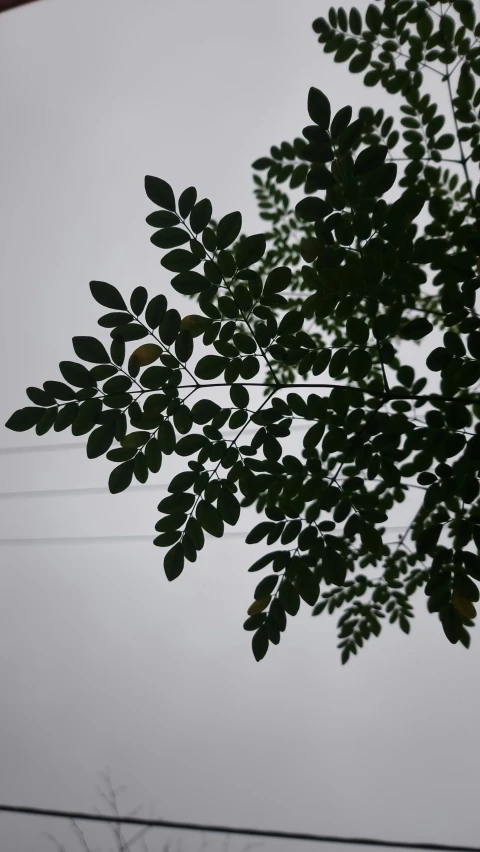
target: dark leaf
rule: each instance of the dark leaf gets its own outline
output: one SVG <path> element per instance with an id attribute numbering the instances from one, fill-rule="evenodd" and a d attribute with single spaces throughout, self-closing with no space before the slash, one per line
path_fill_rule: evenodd
<path id="1" fill-rule="evenodd" d="M 87 457 L 91 459 L 96 458 L 106 453 L 110 448 L 114 438 L 114 426 L 107 424 L 99 427 L 91 432 L 87 444 Z"/>
<path id="2" fill-rule="evenodd" d="M 212 213 L 212 206 L 209 199 L 203 199 L 196 203 L 191 212 L 190 217 L 190 226 L 193 232 L 197 234 L 201 232 L 206 228 L 210 221 Z"/>
<path id="3" fill-rule="evenodd" d="M 155 211 L 147 216 L 146 221 L 150 226 L 157 228 L 171 227 L 179 224 L 179 220 L 176 214 L 166 210 L 158 210 L 160 211 Z"/>
<path id="4" fill-rule="evenodd" d="M 247 268 L 258 262 L 264 255 L 266 248 L 266 242 L 264 234 L 257 234 L 246 238 L 239 243 L 236 253 L 236 262 L 239 269 Z"/>
<path id="5" fill-rule="evenodd" d="M 322 91 L 315 87 L 311 87 L 308 94 L 308 102 L 307 106 L 309 115 L 313 122 L 324 130 L 328 130 L 330 124 L 331 112 L 331 108 L 330 103 L 327 97 Z"/>
<path id="6" fill-rule="evenodd" d="M 196 509 L 196 518 L 204 530 L 215 537 L 222 537 L 224 530 L 224 523 L 222 517 L 217 509 L 210 503 L 205 500 L 200 500 Z"/>
<path id="7" fill-rule="evenodd" d="M 215 379 L 223 373 L 228 363 L 228 359 L 215 355 L 207 355 L 200 359 L 195 368 L 195 375 L 199 378 L 205 380 Z"/>
<path id="8" fill-rule="evenodd" d="M 6 427 L 14 431 L 21 432 L 28 430 L 37 424 L 44 414 L 45 409 L 34 407 L 25 407 L 18 410 L 10 417 L 6 423 Z"/>
<path id="9" fill-rule="evenodd" d="M 119 493 L 127 489 L 131 483 L 134 469 L 134 463 L 132 459 L 119 465 L 112 470 L 109 479 L 109 489 L 112 494 Z"/>
<path id="10" fill-rule="evenodd" d="M 167 299 L 163 294 L 159 294 L 151 299 L 146 308 L 145 315 L 145 320 L 148 326 L 153 329 L 158 328 L 163 317 L 167 309 Z"/>
<path id="11" fill-rule="evenodd" d="M 97 364 L 110 364 L 110 359 L 104 345 L 94 337 L 84 336 L 79 336 L 72 339 L 74 351 L 77 356 L 83 360 Z"/>
<path id="12" fill-rule="evenodd" d="M 175 199 L 173 191 L 170 185 L 162 179 L 151 176 L 145 176 L 145 190 L 148 197 L 154 204 L 167 210 L 175 211 Z"/>
<path id="13" fill-rule="evenodd" d="M 387 146 L 381 145 L 372 145 L 372 146 L 365 148 L 358 156 L 355 162 L 354 170 L 354 174 L 361 175 L 374 169 L 381 165 L 385 160 L 388 150 Z"/>
<path id="14" fill-rule="evenodd" d="M 180 315 L 176 309 L 168 309 L 160 323 L 159 332 L 162 342 L 168 346 L 174 343 L 180 330 L 181 319 Z"/>
<path id="15" fill-rule="evenodd" d="M 173 278 L 171 282 L 172 287 L 178 292 L 184 295 L 191 296 L 206 290 L 211 286 L 209 282 L 205 276 L 193 270 L 190 270 L 180 273 Z"/>
<path id="16" fill-rule="evenodd" d="M 162 499 L 158 505 L 158 510 L 163 513 L 167 514 L 186 513 L 192 508 L 195 502 L 195 494 L 188 492 L 179 492 L 174 493 L 169 496 Z"/>
<path id="17" fill-rule="evenodd" d="M 90 281 L 90 290 L 95 300 L 102 305 L 113 310 L 123 311 L 127 311 L 127 307 L 125 302 L 119 291 L 112 285 L 105 282 L 95 281 Z"/>
<path id="18" fill-rule="evenodd" d="M 153 245 L 161 248 L 170 249 L 184 244 L 189 241 L 190 237 L 186 231 L 179 227 L 169 227 L 155 232 L 150 238 Z"/>
<path id="19" fill-rule="evenodd" d="M 164 566 L 165 574 L 168 580 L 172 581 L 178 577 L 182 573 L 184 566 L 184 552 L 181 543 L 177 543 L 167 552 L 164 558 Z"/>
<path id="20" fill-rule="evenodd" d="M 401 330 L 401 337 L 408 340 L 417 340 L 422 338 L 429 334 L 433 330 L 433 326 L 426 317 L 418 317 L 408 322 Z"/>
<path id="21" fill-rule="evenodd" d="M 189 434 L 177 441 L 175 452 L 181 456 L 188 456 L 198 452 L 202 447 L 209 444 L 209 439 L 203 435 L 195 434 Z"/>
<path id="22" fill-rule="evenodd" d="M 36 406 L 44 407 L 47 406 L 47 407 L 56 405 L 55 397 L 48 393 L 43 389 L 38 388 L 34 387 L 28 387 L 26 391 L 28 397 L 31 402 Z"/>
<path id="23" fill-rule="evenodd" d="M 237 238 L 241 230 L 242 222 L 242 217 L 239 211 L 235 211 L 223 217 L 219 222 L 217 227 L 216 240 L 218 249 L 225 249 L 233 243 Z"/>
<path id="24" fill-rule="evenodd" d="M 178 208 L 181 216 L 185 219 L 188 217 L 195 204 L 197 197 L 197 191 L 195 187 L 191 186 L 183 191 L 180 196 L 178 200 Z"/>
<path id="25" fill-rule="evenodd" d="M 49 396 L 53 396 L 58 400 L 70 400 L 74 399 L 76 395 L 72 388 L 62 382 L 52 381 L 46 381 L 44 384 L 44 389 Z"/>
<path id="26" fill-rule="evenodd" d="M 182 249 L 174 249 L 166 254 L 161 261 L 161 265 L 170 271 L 177 272 L 181 272 L 193 269 L 195 267 L 200 263 L 200 258 L 189 251 Z"/>
<path id="27" fill-rule="evenodd" d="M 252 649 L 254 657 L 257 662 L 261 661 L 265 656 L 268 650 L 269 642 L 268 630 L 265 626 L 261 626 L 254 634 L 252 640 Z"/>

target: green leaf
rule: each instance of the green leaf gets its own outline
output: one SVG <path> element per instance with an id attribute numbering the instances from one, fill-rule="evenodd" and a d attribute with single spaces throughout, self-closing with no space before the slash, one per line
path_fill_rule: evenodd
<path id="1" fill-rule="evenodd" d="M 162 319 L 167 309 L 167 299 L 162 293 L 152 298 L 147 305 L 145 313 L 145 320 L 148 326 L 153 329 L 158 328 Z"/>
<path id="2" fill-rule="evenodd" d="M 323 219 L 332 212 L 332 207 L 324 200 L 315 196 L 307 196 L 296 204 L 295 211 L 298 216 L 306 221 L 319 221 Z"/>
<path id="3" fill-rule="evenodd" d="M 268 168 L 273 164 L 273 159 L 266 157 L 262 157 L 252 162 L 252 168 L 256 170 L 264 170 Z"/>
<path id="4" fill-rule="evenodd" d="M 299 570 L 295 579 L 295 586 L 302 599 L 312 607 L 317 601 L 320 591 L 318 581 L 308 567 Z"/>
<path id="5" fill-rule="evenodd" d="M 189 241 L 190 237 L 186 231 L 178 227 L 169 227 L 155 232 L 150 238 L 153 245 L 162 248 L 173 248 L 184 244 Z"/>
<path id="6" fill-rule="evenodd" d="M 366 377 L 372 368 L 372 358 L 368 349 L 355 349 L 350 352 L 348 358 L 348 371 L 350 376 L 353 380 L 358 381 Z"/>
<path id="7" fill-rule="evenodd" d="M 10 417 L 6 423 L 6 427 L 14 431 L 21 432 L 28 430 L 37 424 L 44 415 L 45 409 L 37 407 L 25 407 L 18 410 Z"/>
<path id="8" fill-rule="evenodd" d="M 171 281 L 172 288 L 184 295 L 191 296 L 206 290 L 211 286 L 210 283 L 205 276 L 200 273 L 193 270 L 178 273 Z"/>
<path id="9" fill-rule="evenodd" d="M 172 425 L 168 420 L 164 420 L 160 425 L 158 429 L 158 439 L 162 452 L 166 455 L 170 455 L 175 451 L 176 438 L 174 429 Z"/>
<path id="10" fill-rule="evenodd" d="M 210 380 L 219 377 L 224 371 L 228 363 L 228 359 L 224 357 L 215 355 L 207 355 L 200 359 L 195 368 L 195 375 L 199 378 L 205 380 Z"/>
<path id="11" fill-rule="evenodd" d="M 444 369 L 451 361 L 453 356 L 448 350 L 442 347 L 437 347 L 429 354 L 426 360 L 426 365 L 430 370 L 438 372 Z"/>
<path id="12" fill-rule="evenodd" d="M 265 626 L 261 626 L 254 634 L 252 640 L 252 649 L 254 657 L 257 662 L 261 661 L 265 656 L 268 650 L 269 642 L 268 630 Z"/>
<path id="13" fill-rule="evenodd" d="M 345 370 L 347 365 L 348 357 L 348 350 L 341 348 L 336 351 L 333 355 L 330 361 L 329 366 L 329 374 L 332 378 L 336 378 L 340 377 Z"/>
<path id="14" fill-rule="evenodd" d="M 77 336 L 72 339 L 74 351 L 77 356 L 78 357 L 85 361 L 97 364 L 105 364 L 110 363 L 110 359 L 104 345 L 94 337 L 84 336 Z"/>
<path id="15" fill-rule="evenodd" d="M 346 324 L 346 330 L 348 338 L 356 345 L 366 345 L 369 337 L 370 330 L 365 320 L 357 317 L 348 317 Z"/>
<path id="16" fill-rule="evenodd" d="M 332 121 L 331 126 L 331 134 L 333 139 L 336 139 L 348 126 L 351 120 L 352 114 L 352 106 L 345 106 L 337 112 Z"/>
<path id="17" fill-rule="evenodd" d="M 112 285 L 105 282 L 95 281 L 91 281 L 89 286 L 94 299 L 100 304 L 113 310 L 126 311 L 127 307 L 125 302 L 119 291 Z"/>
<path id="18" fill-rule="evenodd" d="M 128 323 L 133 321 L 133 318 L 131 314 L 126 314 L 125 312 L 115 311 L 110 314 L 105 314 L 98 320 L 98 324 L 103 328 L 116 328 L 117 325 L 125 325 Z"/>
<path id="19" fill-rule="evenodd" d="M 230 388 L 230 397 L 233 404 L 237 407 L 243 409 L 248 407 L 250 397 L 247 388 L 241 385 L 233 384 Z"/>
<path id="20" fill-rule="evenodd" d="M 180 330 L 175 342 L 175 353 L 177 358 L 183 363 L 185 363 L 189 360 L 193 353 L 194 347 L 193 338 L 190 332 L 185 330 Z"/>
<path id="21" fill-rule="evenodd" d="M 349 13 L 349 25 L 351 32 L 355 35 L 361 35 L 362 29 L 362 18 L 360 13 L 357 8 L 352 8 Z"/>
<path id="22" fill-rule="evenodd" d="M 181 272 L 193 269 L 195 267 L 200 263 L 201 259 L 189 251 L 182 249 L 174 249 L 166 254 L 161 261 L 161 265 L 169 271 L 177 272 Z"/>
<path id="23" fill-rule="evenodd" d="M 296 615 L 300 607 L 300 597 L 298 592 L 294 585 L 284 578 L 279 589 L 279 598 L 282 605 L 285 610 L 289 615 L 294 616 Z"/>
<path id="24" fill-rule="evenodd" d="M 382 15 L 380 11 L 377 7 L 372 4 L 370 4 L 367 9 L 365 19 L 367 27 L 375 34 L 379 34 L 382 24 Z"/>
<path id="25" fill-rule="evenodd" d="M 194 422 L 201 425 L 211 421 L 216 414 L 221 410 L 219 405 L 212 400 L 206 399 L 198 400 L 192 407 L 191 412 Z"/>
<path id="26" fill-rule="evenodd" d="M 149 470 L 153 473 L 159 472 L 162 464 L 162 454 L 160 444 L 156 438 L 152 437 L 145 446 L 144 451 L 145 457 Z"/>
<path id="27" fill-rule="evenodd" d="M 111 471 L 108 484 L 110 492 L 113 494 L 119 493 L 127 489 L 131 483 L 134 469 L 134 463 L 132 459 L 117 466 Z"/>
<path id="28" fill-rule="evenodd" d="M 181 216 L 185 219 L 188 217 L 195 204 L 197 197 L 197 191 L 195 187 L 191 186 L 183 191 L 180 196 L 178 202 L 178 208 Z"/>
<path id="29" fill-rule="evenodd" d="M 165 386 L 170 378 L 171 372 L 168 368 L 159 366 L 153 366 L 144 371 L 140 379 L 142 386 L 150 390 L 156 390 Z"/>
<path id="30" fill-rule="evenodd" d="M 219 249 L 225 249 L 235 241 L 240 233 L 242 225 L 242 217 L 240 212 L 235 211 L 221 218 L 217 227 L 216 237 L 217 247 Z"/>
<path id="31" fill-rule="evenodd" d="M 237 498 L 230 489 L 225 487 L 222 490 L 217 502 L 217 508 L 223 520 L 228 524 L 232 526 L 236 525 L 240 516 L 240 504 Z"/>
<path id="32" fill-rule="evenodd" d="M 46 410 L 36 425 L 36 434 L 40 436 L 44 435 L 49 431 L 56 421 L 58 415 L 57 412 L 58 411 L 57 407 L 51 407 Z"/>
<path id="33" fill-rule="evenodd" d="M 93 387 L 96 385 L 96 381 L 92 377 L 90 371 L 82 364 L 69 361 L 61 361 L 59 367 L 64 379 L 70 384 L 80 388 Z"/>
<path id="34" fill-rule="evenodd" d="M 408 340 L 417 340 L 422 338 L 429 334 L 433 330 L 433 326 L 426 317 L 418 317 L 408 322 L 401 330 L 401 337 Z"/>
<path id="35" fill-rule="evenodd" d="M 158 505 L 158 511 L 166 514 L 187 513 L 193 506 L 195 502 L 195 495 L 189 492 L 182 492 L 178 491 L 162 499 Z"/>
<path id="36" fill-rule="evenodd" d="M 167 552 L 164 558 L 164 569 L 167 580 L 172 581 L 178 577 L 182 572 L 184 568 L 184 551 L 181 543 L 177 543 Z"/>
<path id="37" fill-rule="evenodd" d="M 114 427 L 110 424 L 106 424 L 96 428 L 90 435 L 87 444 L 87 457 L 91 459 L 96 458 L 106 453 L 110 448 L 114 438 Z"/>
<path id="38" fill-rule="evenodd" d="M 387 162 L 367 174 L 363 185 L 365 193 L 373 197 L 378 197 L 384 194 L 394 185 L 397 174 L 397 164 L 393 162 Z"/>
<path id="39" fill-rule="evenodd" d="M 212 214 L 212 205 L 209 199 L 205 198 L 196 203 L 191 212 L 190 217 L 190 227 L 195 234 L 202 232 L 210 222 Z"/>
<path id="40" fill-rule="evenodd" d="M 193 433 L 186 436 L 177 441 L 175 452 L 181 456 L 188 456 L 196 453 L 204 446 L 209 445 L 209 439 L 202 435 Z"/>
<path id="41" fill-rule="evenodd" d="M 56 402 L 55 397 L 48 393 L 44 389 L 40 389 L 35 387 L 28 387 L 26 391 L 28 397 L 32 403 L 36 406 L 44 407 L 47 406 L 55 406 Z"/>
<path id="42" fill-rule="evenodd" d="M 239 243 L 236 253 L 236 261 L 238 269 L 244 269 L 258 262 L 264 255 L 266 248 L 266 240 L 264 234 L 257 234 L 246 238 Z"/>
<path id="43" fill-rule="evenodd" d="M 216 537 L 222 537 L 224 532 L 224 523 L 222 517 L 217 509 L 210 503 L 204 500 L 200 500 L 196 509 L 196 518 L 204 530 L 208 533 Z"/>
<path id="44" fill-rule="evenodd" d="M 74 399 L 76 395 L 72 388 L 62 382 L 54 381 L 46 381 L 43 386 L 46 393 L 58 400 L 70 400 Z"/>
<path id="45" fill-rule="evenodd" d="M 167 210 L 175 211 L 175 199 L 173 191 L 170 185 L 162 179 L 151 176 L 145 176 L 145 190 L 148 197 L 154 204 Z"/>
<path id="46" fill-rule="evenodd" d="M 451 148 L 455 141 L 455 137 L 451 134 L 444 134 L 438 138 L 432 143 L 432 147 L 434 147 L 439 150 L 445 150 Z"/>
<path id="47" fill-rule="evenodd" d="M 387 146 L 378 144 L 367 147 L 359 154 L 355 162 L 354 169 L 354 174 L 361 175 L 371 171 L 381 165 L 384 161 L 388 152 Z"/>
<path id="48" fill-rule="evenodd" d="M 120 326 L 112 330 L 111 335 L 114 341 L 122 341 L 126 342 L 145 338 L 149 333 L 145 327 L 137 323 L 131 323 L 131 324 Z"/>
<path id="49" fill-rule="evenodd" d="M 179 312 L 175 309 L 169 309 L 165 314 L 160 324 L 159 333 L 162 342 L 168 346 L 172 345 L 175 341 L 180 331 L 181 318 Z"/>
<path id="50" fill-rule="evenodd" d="M 56 432 L 63 431 L 71 426 L 76 418 L 79 407 L 78 403 L 74 402 L 69 402 L 59 411 L 55 419 L 54 428 Z M 38 427 L 37 429 L 37 435 L 38 433 Z"/>
<path id="51" fill-rule="evenodd" d="M 309 115 L 313 122 L 324 130 L 328 130 L 330 124 L 331 112 L 331 108 L 330 103 L 327 97 L 322 91 L 315 87 L 311 87 L 308 94 L 308 102 L 307 106 Z"/>
<path id="52" fill-rule="evenodd" d="M 185 492 L 193 485 L 196 479 L 196 473 L 193 471 L 183 471 L 175 476 L 171 481 L 168 487 L 168 491 L 172 493 L 179 492 Z"/>
<path id="53" fill-rule="evenodd" d="M 178 216 L 174 213 L 164 210 L 158 210 L 160 211 L 155 211 L 147 216 L 146 221 L 148 225 L 157 228 L 161 228 L 174 226 L 179 224 Z"/>

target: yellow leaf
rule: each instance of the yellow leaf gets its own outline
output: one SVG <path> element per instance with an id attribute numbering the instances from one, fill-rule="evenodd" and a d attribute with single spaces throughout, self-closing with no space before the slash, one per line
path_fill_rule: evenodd
<path id="1" fill-rule="evenodd" d="M 248 615 L 252 616 L 253 615 L 260 613 L 268 606 L 271 600 L 271 596 L 267 596 L 258 600 L 255 600 L 248 609 Z"/>
<path id="2" fill-rule="evenodd" d="M 162 351 L 161 347 L 156 344 L 146 343 L 137 348 L 131 355 L 129 361 L 130 366 L 134 365 L 140 367 L 148 366 L 158 359 Z"/>
<path id="3" fill-rule="evenodd" d="M 182 330 L 186 330 L 190 332 L 194 338 L 203 333 L 209 326 L 211 322 L 208 318 L 200 315 L 188 315 L 182 319 L 180 328 Z"/>
<path id="4" fill-rule="evenodd" d="M 465 618 L 472 619 L 477 615 L 476 609 L 473 603 L 455 591 L 452 596 L 452 602 L 455 608 L 460 615 Z"/>

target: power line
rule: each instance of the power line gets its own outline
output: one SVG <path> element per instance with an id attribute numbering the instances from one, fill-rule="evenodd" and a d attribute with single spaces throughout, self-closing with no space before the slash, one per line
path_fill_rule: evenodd
<path id="1" fill-rule="evenodd" d="M 52 444 L 28 445 L 9 447 L 0 447 L 0 455 L 18 454 L 22 453 L 41 452 L 56 451 L 82 449 L 86 448 L 86 443 L 74 442 L 64 442 L 66 443 Z"/>
<path id="2" fill-rule="evenodd" d="M 0 539 L 0 546 L 36 545 L 45 544 L 73 544 L 103 543 L 110 542 L 147 541 L 151 543 L 154 537 L 155 533 L 149 534 L 137 534 L 123 535 L 117 534 L 93 536 L 75 536 L 53 537 L 31 537 L 9 538 Z M 249 531 L 226 531 L 222 537 L 245 537 Z"/>
<path id="3" fill-rule="evenodd" d="M 0 500 L 5 499 L 47 497 L 89 495 L 102 494 L 112 494 L 107 487 L 102 486 L 100 487 L 59 488 L 57 489 L 44 489 L 17 491 L 0 492 Z M 130 485 L 127 491 L 166 490 L 168 486 L 164 484 L 143 484 L 139 485 Z"/>
<path id="4" fill-rule="evenodd" d="M 91 536 L 38 537 L 0 538 L 0 546 L 12 546 L 33 544 L 36 545 L 42 544 L 87 543 L 100 543 L 116 541 L 118 542 L 137 541 L 152 541 L 154 533 L 150 534 L 132 534 L 122 535 L 118 534 Z M 223 534 L 222 538 L 227 537 L 243 537 L 247 535 L 249 531 L 228 531 Z M 385 531 L 402 533 L 407 529 L 406 525 L 402 526 L 389 526 L 385 527 Z"/>
<path id="5" fill-rule="evenodd" d="M 385 840 L 374 838 L 361 838 L 288 831 L 244 828 L 167 820 L 132 816 L 109 815 L 22 806 L 0 804 L 0 812 L 27 814 L 33 816 L 42 816 L 79 821 L 89 821 L 174 829 L 189 831 L 271 838 L 349 845 L 360 845 L 382 847 L 410 849 L 430 850 L 437 852 L 480 852 L 480 847 L 434 843 Z"/>
<path id="6" fill-rule="evenodd" d="M 25 445 L 10 447 L 0 447 L 0 455 L 4 455 L 25 453 L 59 451 L 65 451 L 81 449 L 86 449 L 86 442 L 63 442 L 65 443 L 51 444 Z M 295 431 L 300 429 L 304 429 L 310 426 L 310 420 L 303 423 L 293 423 L 290 429 Z M 253 428 L 247 429 L 242 434 L 251 434 L 257 430 Z"/>

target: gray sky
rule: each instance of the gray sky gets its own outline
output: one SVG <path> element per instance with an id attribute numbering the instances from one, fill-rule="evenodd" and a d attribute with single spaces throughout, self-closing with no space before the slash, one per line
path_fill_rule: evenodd
<path id="1" fill-rule="evenodd" d="M 114 782 L 129 786 L 125 807 L 141 802 L 166 818 L 310 831 L 477 844 L 480 818 L 478 806 L 478 643 L 469 651 L 448 644 L 435 617 L 425 617 L 423 597 L 411 639 L 392 626 L 345 667 L 340 667 L 333 620 L 300 614 L 260 666 L 254 662 L 242 625 L 255 583 L 245 570 L 262 547 L 247 547 L 238 537 L 209 542 L 198 561 L 170 586 L 163 575 L 162 554 L 148 541 L 0 546 L 0 801 L 79 809 L 96 805 L 97 772 L 110 765 Z M 320 51 L 310 22 L 327 8 L 321 2 L 276 0 L 174 0 L 45 0 L 0 16 L 0 158 L 3 309 L 0 318 L 3 368 L 2 422 L 25 401 L 24 387 L 58 377 L 58 361 L 72 357 L 71 336 L 95 333 L 98 310 L 87 289 L 90 278 L 110 281 L 127 294 L 140 283 L 152 293 L 168 290 L 169 279 L 143 220 L 152 207 L 143 190 L 143 174 L 152 173 L 170 181 L 178 193 L 191 183 L 212 200 L 216 217 L 240 208 L 248 231 L 260 231 L 252 190 L 250 163 L 274 144 L 297 135 L 307 122 L 306 95 L 312 83 L 326 91 L 335 107 L 387 102 L 381 91 L 368 89 Z M 157 503 L 170 468 L 157 475 L 159 490 L 139 489 L 112 498 L 108 493 L 0 499 L 1 538 L 140 534 L 153 537 Z M 105 487 L 110 463 L 89 460 L 77 449 L 0 453 L 1 491 Z M 44 829 L 68 839 L 70 828 L 52 822 L 0 815 L 0 848 L 6 852 L 46 852 L 53 847 L 38 835 Z M 70 435 L 19 435 L 3 430 L 0 445 L 5 448 L 77 441 Z M 149 840 L 153 851 L 166 836 L 159 832 Z M 184 837 L 185 847 L 196 849 L 196 838 Z M 186 306 L 172 290 L 172 305 Z"/>

